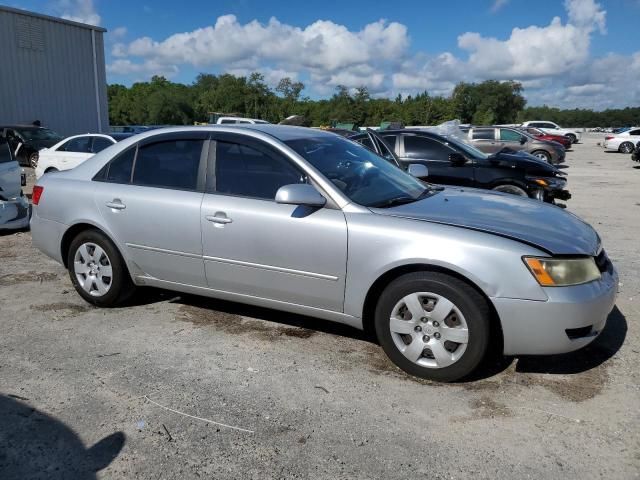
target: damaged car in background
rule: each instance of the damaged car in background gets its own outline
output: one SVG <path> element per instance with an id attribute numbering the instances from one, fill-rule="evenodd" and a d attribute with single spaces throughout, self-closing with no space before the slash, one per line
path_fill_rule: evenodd
<path id="1" fill-rule="evenodd" d="M 484 153 L 470 144 L 467 135 L 459 129 L 457 122 L 448 122 L 437 127 L 422 129 L 387 130 L 380 132 L 369 131 L 349 137 L 381 155 L 394 164 L 405 170 L 409 164 L 421 164 L 427 167 L 428 175 L 423 180 L 437 184 L 479 188 L 531 198 L 550 203 L 571 198 L 571 194 L 566 189 L 566 173 L 551 164 L 525 153 L 506 151 L 501 151 L 491 154 Z"/>
<path id="2" fill-rule="evenodd" d="M 0 230 L 7 229 L 20 229 L 27 228 L 29 224 L 30 207 L 28 201 L 22 192 L 22 188 L 26 183 L 25 175 L 21 171 L 19 164 L 14 158 L 10 147 L 6 139 L 0 138 Z"/>
<path id="3" fill-rule="evenodd" d="M 34 210 L 31 222 L 33 245 L 66 267 L 72 283 L 83 300 L 100 307 L 122 306 L 138 287 L 148 286 L 251 304 L 319 318 L 373 331 L 390 360 L 409 374 L 440 381 L 453 381 L 471 374 L 494 344 L 506 355 L 551 354 L 573 351 L 591 343 L 602 331 L 616 300 L 618 278 L 595 230 L 576 216 L 542 202 L 496 192 L 456 187 L 439 187 L 423 183 L 360 144 L 331 133 L 300 127 L 266 125 L 187 127 L 157 130 L 127 139 L 90 158 L 74 169 L 41 177 L 33 191 Z M 426 174 L 424 165 L 407 165 L 408 172 Z"/>

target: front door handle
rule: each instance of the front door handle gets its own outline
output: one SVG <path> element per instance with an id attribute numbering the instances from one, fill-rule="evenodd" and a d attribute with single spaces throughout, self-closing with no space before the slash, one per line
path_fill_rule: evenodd
<path id="1" fill-rule="evenodd" d="M 227 215 L 223 212 L 216 212 L 216 214 L 214 215 L 209 215 L 205 216 L 206 220 L 212 222 L 212 223 L 223 224 L 227 224 L 232 223 L 232 219 L 226 216 Z"/>
<path id="2" fill-rule="evenodd" d="M 117 199 L 114 199 L 110 202 L 106 202 L 105 205 L 109 208 L 117 210 L 124 210 L 126 207 L 125 203 L 124 205 L 121 200 L 116 198 Z"/>

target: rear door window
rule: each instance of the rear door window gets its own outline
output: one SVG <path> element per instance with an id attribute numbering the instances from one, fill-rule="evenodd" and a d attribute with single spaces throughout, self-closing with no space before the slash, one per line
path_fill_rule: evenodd
<path id="1" fill-rule="evenodd" d="M 138 153 L 136 157 L 132 183 L 136 185 L 186 190 L 196 190 L 203 143 L 203 140 L 177 139 L 179 140 L 170 140 L 144 145 L 138 148 Z"/>
<path id="2" fill-rule="evenodd" d="M 119 155 L 119 156 L 112 160 L 108 166 L 105 181 L 113 183 L 128 184 L 131 180 L 131 175 L 136 151 L 136 147 L 133 147 Z"/>
<path id="3" fill-rule="evenodd" d="M 640 129 L 635 129 L 637 130 L 631 130 L 629 133 L 629 135 L 634 136 L 640 136 Z"/>
<path id="4" fill-rule="evenodd" d="M 472 136 L 472 140 L 495 140 L 495 132 L 493 128 L 479 128 L 477 129 L 473 129 Z"/>

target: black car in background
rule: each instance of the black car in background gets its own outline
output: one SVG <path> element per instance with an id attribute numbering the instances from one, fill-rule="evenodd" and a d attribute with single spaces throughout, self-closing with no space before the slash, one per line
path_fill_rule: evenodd
<path id="1" fill-rule="evenodd" d="M 48 148 L 54 145 L 64 138 L 64 137 L 49 129 L 32 125 L 5 125 L 0 127 L 0 138 L 4 138 L 8 143 L 15 157 L 20 165 L 27 166 L 36 167 L 38 158 L 38 152 L 43 148 Z"/>
<path id="2" fill-rule="evenodd" d="M 406 170 L 409 164 L 424 164 L 428 170 L 427 181 L 438 184 L 462 186 L 487 189 L 524 196 L 552 203 L 556 200 L 568 200 L 571 196 L 566 189 L 566 174 L 556 167 L 525 153 L 511 152 L 498 152 L 494 154 L 486 154 L 453 136 L 444 136 L 422 130 L 403 129 L 401 130 L 386 130 L 378 134 L 371 130 L 349 137 L 380 154 L 400 167 Z"/>

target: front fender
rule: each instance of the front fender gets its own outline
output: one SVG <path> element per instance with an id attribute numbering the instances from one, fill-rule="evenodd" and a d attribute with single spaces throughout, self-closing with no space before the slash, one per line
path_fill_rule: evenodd
<path id="1" fill-rule="evenodd" d="M 541 301 L 547 301 L 547 296 L 521 260 L 524 255 L 547 255 L 543 251 L 520 242 L 484 232 L 412 219 L 371 214 L 346 213 L 349 232 L 347 274 L 344 312 L 362 319 L 365 300 L 372 285 L 384 274 L 400 266 L 415 265 L 435 266 L 451 270 L 468 280 L 482 290 L 487 297 L 516 298 Z"/>

